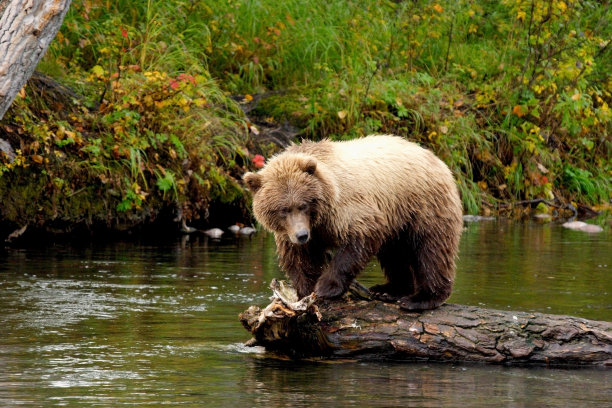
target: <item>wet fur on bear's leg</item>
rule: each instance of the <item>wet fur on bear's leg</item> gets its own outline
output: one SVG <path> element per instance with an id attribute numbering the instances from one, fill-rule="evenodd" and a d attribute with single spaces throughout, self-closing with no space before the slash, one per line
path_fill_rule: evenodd
<path id="1" fill-rule="evenodd" d="M 281 269 L 285 272 L 295 288 L 300 298 L 307 296 L 314 292 L 317 281 L 323 272 L 329 256 L 324 249 L 318 247 L 315 240 L 305 245 L 296 245 L 285 239 L 276 238 L 277 252 L 287 255 L 278 258 Z"/>
<path id="2" fill-rule="evenodd" d="M 394 302 L 403 296 L 414 294 L 415 287 L 414 276 L 414 270 L 417 260 L 414 250 L 414 246 L 412 237 L 408 231 L 402 231 L 397 237 L 384 243 L 381 247 L 377 255 L 382 269 L 387 279 L 387 283 L 372 286 L 370 289 L 374 298 L 380 300 L 387 302 Z"/>
<path id="3" fill-rule="evenodd" d="M 334 298 L 340 296 L 346 292 L 348 288 L 359 272 L 363 270 L 371 258 L 376 252 L 377 247 L 376 243 L 357 239 L 349 241 L 338 250 L 315 285 L 315 292 L 318 297 L 327 298 Z"/>
<path id="4" fill-rule="evenodd" d="M 442 304 L 450 295 L 454 278 L 454 252 L 440 245 L 438 235 L 442 232 L 434 230 L 419 234 L 407 226 L 396 238 L 385 243 L 377 255 L 388 282 L 386 284 L 376 285 L 370 288 L 374 298 L 386 302 L 399 302 L 401 308 L 409 310 L 423 310 L 436 308 Z"/>
<path id="5" fill-rule="evenodd" d="M 409 310 L 426 310 L 438 307 L 451 295 L 454 278 L 455 269 L 454 256 L 455 251 L 441 244 L 440 235 L 445 233 L 441 231 L 433 230 L 425 234 L 416 237 L 412 240 L 415 257 L 414 270 L 414 283 L 415 293 L 404 296 L 399 299 L 400 307 Z"/>

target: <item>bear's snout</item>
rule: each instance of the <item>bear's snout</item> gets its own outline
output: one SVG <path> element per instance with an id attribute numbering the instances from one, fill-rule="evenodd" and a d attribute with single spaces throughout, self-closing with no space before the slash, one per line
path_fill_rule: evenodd
<path id="1" fill-rule="evenodd" d="M 286 219 L 286 232 L 291 242 L 294 244 L 302 245 L 308 242 L 310 238 L 310 221 L 308 215 L 296 208 L 289 212 Z"/>
<path id="2" fill-rule="evenodd" d="M 306 243 L 309 239 L 309 234 L 308 230 L 304 229 L 300 229 L 300 230 L 296 232 L 295 237 L 297 241 L 297 243 L 302 244 Z"/>

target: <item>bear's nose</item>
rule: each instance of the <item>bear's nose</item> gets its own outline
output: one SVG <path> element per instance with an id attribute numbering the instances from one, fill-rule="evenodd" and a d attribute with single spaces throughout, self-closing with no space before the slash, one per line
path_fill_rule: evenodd
<path id="1" fill-rule="evenodd" d="M 295 235 L 298 242 L 298 243 L 303 244 L 307 242 L 309 238 L 309 234 L 308 230 L 304 229 L 300 229 Z"/>

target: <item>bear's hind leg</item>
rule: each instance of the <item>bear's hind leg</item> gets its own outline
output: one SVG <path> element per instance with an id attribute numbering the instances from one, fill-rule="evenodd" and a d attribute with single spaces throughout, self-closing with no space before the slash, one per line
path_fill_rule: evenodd
<path id="1" fill-rule="evenodd" d="M 416 259 L 414 274 L 416 293 L 410 296 L 404 296 L 399 301 L 401 308 L 407 310 L 425 310 L 437 308 L 450 296 L 454 279 L 454 273 L 455 267 L 454 258 L 456 250 L 454 247 L 444 246 L 444 240 L 438 238 L 434 235 L 429 235 L 415 241 L 419 244 L 416 250 Z"/>
<path id="2" fill-rule="evenodd" d="M 370 289 L 374 298 L 388 302 L 394 302 L 403 297 L 414 294 L 414 275 L 413 271 L 416 265 L 417 260 L 416 255 L 412 249 L 411 239 L 408 233 L 403 232 L 396 239 L 387 242 L 382 246 L 377 255 L 382 269 L 387 279 L 387 283 L 372 286 Z"/>

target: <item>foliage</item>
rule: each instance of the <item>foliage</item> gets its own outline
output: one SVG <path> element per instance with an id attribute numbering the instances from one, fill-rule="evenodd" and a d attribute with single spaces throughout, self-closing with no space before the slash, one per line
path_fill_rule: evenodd
<path id="1" fill-rule="evenodd" d="M 117 3 L 108 10 L 105 1 L 75 2 L 62 29 L 39 68 L 56 75 L 86 96 L 84 100 L 59 100 L 32 84 L 24 89 L 0 126 L 8 139 L 19 139 L 21 147 L 14 162 L 3 160 L 0 164 L 0 189 L 4 197 L 3 218 L 17 223 L 47 225 L 55 220 L 70 223 L 136 224 L 153 219 L 163 208 L 168 207 L 190 221 L 204 215 L 212 201 L 243 202 L 245 195 L 237 179 L 244 170 L 241 163 L 249 163 L 247 146 L 249 140 L 243 115 L 239 107 L 221 91 L 197 56 L 197 49 L 193 47 L 193 55 L 176 45 L 164 46 L 163 41 L 171 41 L 171 31 L 189 32 L 182 20 L 160 5 L 139 2 L 135 9 L 131 2 Z M 30 192 L 40 196 L 35 207 L 27 205 Z"/>
<path id="2" fill-rule="evenodd" d="M 243 203 L 244 193 L 237 180 L 251 162 L 248 149 L 254 147 L 247 134 L 250 124 L 228 94 L 243 94 L 248 103 L 259 94 L 252 112 L 267 122 L 289 122 L 301 128 L 303 137 L 345 139 L 377 132 L 399 134 L 432 149 L 454 170 L 467 213 L 486 212 L 504 202 L 537 198 L 595 205 L 609 202 L 612 173 L 611 104 L 612 99 L 610 2 L 567 0 L 438 1 L 292 0 L 174 0 L 170 2 L 74 0 L 61 30 L 38 69 L 85 95 L 84 99 L 66 98 L 49 102 L 37 87 L 26 87 L 0 126 L 0 137 L 20 141 L 16 161 L 0 163 L 0 189 L 6 197 L 3 216 L 16 221 L 59 219 L 124 219 L 151 216 L 162 206 L 178 206 L 188 218 L 196 218 L 213 201 Z M 23 186 L 26 201 L 38 194 L 48 201 L 27 208 L 14 186 Z"/>
<path id="3" fill-rule="evenodd" d="M 453 169 L 458 178 L 466 210 L 472 213 L 502 201 L 538 198 L 555 198 L 592 204 L 605 203 L 610 199 L 611 160 L 610 109 L 612 86 L 609 73 L 612 68 L 610 40 L 612 35 L 610 3 L 589 1 L 505 0 L 501 2 L 443 1 L 384 1 L 332 0 L 316 6 L 311 2 L 292 0 L 284 1 L 216 1 L 204 11 L 210 40 L 207 51 L 211 73 L 228 78 L 224 84 L 229 90 L 253 93 L 266 89 L 289 89 L 284 96 L 261 102 L 259 114 L 272 114 L 279 120 L 289 119 L 304 128 L 306 137 L 350 138 L 373 132 L 397 133 L 412 138 L 436 151 Z"/>

